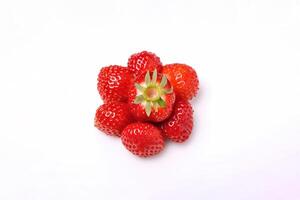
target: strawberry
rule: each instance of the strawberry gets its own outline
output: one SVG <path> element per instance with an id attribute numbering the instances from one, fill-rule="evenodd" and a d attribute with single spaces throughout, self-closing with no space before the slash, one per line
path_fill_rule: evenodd
<path id="1" fill-rule="evenodd" d="M 149 72 L 143 74 L 136 79 L 135 83 L 130 86 L 129 93 L 128 101 L 131 111 L 132 115 L 139 121 L 147 121 L 160 122 L 164 120 L 171 114 L 173 105 L 175 100 L 175 95 L 172 87 L 166 77 L 154 70 L 153 74 Z M 152 74 L 152 79 L 150 78 Z"/>
<path id="2" fill-rule="evenodd" d="M 192 99 L 196 94 L 199 88 L 199 81 L 196 73 L 194 69 L 188 65 L 175 63 L 176 64 L 169 64 L 164 66 L 163 70 L 163 74 L 165 74 L 171 83 L 177 96 L 183 99 L 188 100 Z"/>
<path id="3" fill-rule="evenodd" d="M 115 65 L 110 65 L 112 66 L 104 67 L 102 68 L 98 76 L 98 84 L 97 84 L 100 95 L 104 101 L 105 102 L 119 101 L 126 102 L 128 97 L 128 89 L 129 84 L 131 81 L 131 75 L 128 69 L 128 68 Z"/>
<path id="4" fill-rule="evenodd" d="M 162 68 L 162 64 L 159 57 L 158 57 L 153 53 L 145 51 L 142 51 L 142 52 L 131 55 L 128 61 L 128 66 L 129 70 L 134 74 L 135 77 L 141 76 L 140 75 L 149 70 L 151 72 L 153 72 L 155 68 L 158 72 L 161 72 Z"/>
<path id="5" fill-rule="evenodd" d="M 157 154 L 164 149 L 164 141 L 161 132 L 158 128 L 153 125 L 149 123 L 136 122 L 136 123 L 129 124 L 122 132 L 122 134 L 121 138 L 122 142 L 127 149 L 134 154 L 142 157 L 146 157 L 151 156 Z"/>
<path id="6" fill-rule="evenodd" d="M 118 102 L 109 102 L 111 103 L 106 103 L 102 105 L 97 109 L 94 121 L 96 127 L 100 130 L 109 135 L 113 135 L 120 136 L 122 131 L 128 124 L 132 122 L 132 117 L 126 103 Z"/>
<path id="7" fill-rule="evenodd" d="M 165 121 L 161 124 L 161 128 L 164 136 L 175 142 L 179 142 L 179 143 L 183 142 L 188 139 L 188 138 L 191 133 L 193 126 L 193 111 L 192 107 L 188 101 L 184 100 L 180 100 L 176 101 L 174 106 L 172 115 Z"/>

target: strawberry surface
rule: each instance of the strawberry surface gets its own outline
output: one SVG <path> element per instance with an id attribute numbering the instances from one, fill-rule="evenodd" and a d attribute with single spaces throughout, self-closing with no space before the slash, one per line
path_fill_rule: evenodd
<path id="1" fill-rule="evenodd" d="M 147 157 L 155 155 L 162 151 L 164 147 L 164 142 L 160 129 L 149 123 L 136 122 L 136 123 L 129 124 L 123 131 L 121 136 L 122 142 L 127 149 L 134 154 L 143 157 Z"/>
<path id="2" fill-rule="evenodd" d="M 177 63 L 173 64 L 169 64 L 164 66 L 163 69 L 163 74 L 165 74 L 168 78 L 174 88 L 176 95 L 177 96 L 183 99 L 188 100 L 192 99 L 196 95 L 199 88 L 199 81 L 195 70 L 191 67 L 185 64 L 182 64 Z"/>
<path id="3" fill-rule="evenodd" d="M 132 117 L 128 107 L 126 103 L 118 102 L 110 102 L 102 105 L 97 109 L 94 120 L 95 127 L 96 127 L 100 130 L 109 135 L 121 136 L 122 131 L 128 124 L 132 122 Z"/>
<path id="4" fill-rule="evenodd" d="M 169 139 L 175 142 L 179 142 L 180 143 L 186 141 L 189 137 L 192 131 L 193 125 L 193 111 L 192 107 L 188 101 L 184 100 L 177 100 L 175 103 L 172 114 L 168 119 L 161 124 L 161 128 L 164 136 Z"/>
<path id="5" fill-rule="evenodd" d="M 104 67 L 102 68 L 98 76 L 98 83 L 97 85 L 100 95 L 104 101 L 104 102 L 108 102 L 117 101 L 126 102 L 128 98 L 128 91 L 131 80 L 131 74 L 127 67 L 125 67 L 114 65 L 110 65 L 112 66 Z"/>
<path id="6" fill-rule="evenodd" d="M 145 51 L 142 51 L 142 52 L 131 55 L 128 61 L 128 67 L 132 74 L 136 77 L 140 76 L 142 74 L 147 71 L 153 72 L 155 69 L 159 72 L 161 72 L 162 68 L 162 64 L 159 57 L 158 57 L 153 53 Z"/>

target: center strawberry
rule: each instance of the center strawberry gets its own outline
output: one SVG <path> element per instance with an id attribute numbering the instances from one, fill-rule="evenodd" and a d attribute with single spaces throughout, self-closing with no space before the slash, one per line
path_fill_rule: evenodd
<path id="1" fill-rule="evenodd" d="M 147 121 L 160 122 L 167 118 L 171 114 L 173 105 L 175 100 L 175 95 L 173 91 L 173 87 L 170 84 L 166 76 L 158 73 L 155 69 L 151 74 L 148 70 L 147 73 L 142 75 L 136 79 L 135 83 L 131 87 L 129 91 L 129 102 L 131 111 L 137 120 L 142 121 Z"/>

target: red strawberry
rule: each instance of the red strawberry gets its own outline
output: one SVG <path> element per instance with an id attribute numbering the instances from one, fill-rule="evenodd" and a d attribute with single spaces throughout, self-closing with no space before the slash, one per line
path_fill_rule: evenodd
<path id="1" fill-rule="evenodd" d="M 161 72 L 162 68 L 162 64 L 159 57 L 158 57 L 153 53 L 145 51 L 142 51 L 142 52 L 131 55 L 131 56 L 128 61 L 128 67 L 131 72 L 132 73 L 137 77 L 147 71 L 153 72 L 155 68 L 159 72 Z"/>
<path id="2" fill-rule="evenodd" d="M 175 63 L 176 64 L 169 64 L 164 66 L 163 70 L 163 74 L 165 74 L 171 83 L 177 96 L 183 99 L 188 100 L 192 99 L 196 94 L 199 88 L 199 81 L 196 73 L 194 69 L 188 65 Z"/>
<path id="3" fill-rule="evenodd" d="M 104 67 L 102 68 L 98 76 L 98 90 L 104 102 L 121 101 L 126 102 L 128 97 L 128 91 L 129 85 L 131 81 L 131 75 L 128 69 L 128 68 L 115 65 L 110 65 L 112 66 Z"/>
<path id="4" fill-rule="evenodd" d="M 183 142 L 188 139 L 188 138 L 191 133 L 193 126 L 193 111 L 192 107 L 188 101 L 184 100 L 180 100 L 176 101 L 174 106 L 172 116 L 171 114 L 170 118 L 163 122 L 161 126 L 164 136 L 170 139 L 175 142 Z"/>
<path id="5" fill-rule="evenodd" d="M 154 155 L 159 153 L 159 152 L 163 150 L 164 146 L 164 142 L 160 129 L 149 123 L 136 122 L 138 123 L 133 123 L 129 125 L 123 130 L 121 138 L 124 145 L 128 150 L 134 154 L 142 157 L 146 157 Z"/>
<path id="6" fill-rule="evenodd" d="M 128 100 L 130 107 L 132 115 L 139 121 L 147 121 L 160 122 L 164 120 L 171 114 L 173 105 L 175 100 L 175 95 L 172 87 L 166 77 L 161 74 L 158 74 L 156 70 L 152 73 L 152 80 L 149 71 L 145 74 L 144 74 L 137 78 L 134 84 L 132 84 L 129 90 L 129 95 Z"/>
<path id="7" fill-rule="evenodd" d="M 109 135 L 113 135 L 120 136 L 122 131 L 128 124 L 132 122 L 132 118 L 130 112 L 126 103 L 118 102 L 111 102 L 102 105 L 97 109 L 94 121 L 96 127 L 100 130 Z"/>

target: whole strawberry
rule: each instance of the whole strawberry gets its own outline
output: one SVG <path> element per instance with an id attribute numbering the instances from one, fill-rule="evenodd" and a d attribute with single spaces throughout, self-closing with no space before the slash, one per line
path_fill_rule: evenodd
<path id="1" fill-rule="evenodd" d="M 161 72 L 162 68 L 162 64 L 159 57 L 158 57 L 153 53 L 145 51 L 142 51 L 142 52 L 131 55 L 131 56 L 128 61 L 128 67 L 132 74 L 136 77 L 140 76 L 142 74 L 147 71 L 153 72 L 155 69 L 159 72 Z"/>
<path id="2" fill-rule="evenodd" d="M 104 67 L 102 68 L 98 76 L 98 83 L 97 85 L 100 95 L 104 101 L 105 102 L 119 101 L 126 102 L 128 97 L 128 92 L 129 84 L 131 81 L 131 75 L 128 69 L 128 68 L 120 66 L 114 65 L 110 65 L 112 66 Z"/>
<path id="3" fill-rule="evenodd" d="M 177 101 L 176 101 L 174 106 L 172 115 L 167 120 L 162 123 L 161 128 L 163 133 L 165 137 L 175 142 L 179 142 L 179 143 L 183 142 L 188 139 L 188 138 L 191 133 L 193 126 L 193 111 L 192 107 L 188 101 L 184 100 L 179 100 Z"/>
<path id="4" fill-rule="evenodd" d="M 120 136 L 122 131 L 128 124 L 132 122 L 132 117 L 126 103 L 118 102 L 110 102 L 102 105 L 98 108 L 96 112 L 94 121 L 95 127 L 96 127 L 100 130 L 109 135 L 113 135 Z"/>
<path id="5" fill-rule="evenodd" d="M 164 66 L 163 69 L 163 74 L 165 74 L 168 78 L 174 88 L 176 95 L 177 96 L 183 99 L 188 100 L 192 99 L 196 94 L 199 88 L 199 81 L 196 73 L 194 69 L 188 65 L 176 63 L 174 64 L 169 64 Z"/>
<path id="6" fill-rule="evenodd" d="M 164 149 L 164 142 L 160 129 L 149 123 L 136 122 L 138 123 L 133 123 L 128 125 L 123 131 L 121 136 L 122 142 L 127 149 L 134 154 L 143 157 L 148 157 L 157 154 Z"/>
<path id="7" fill-rule="evenodd" d="M 128 101 L 132 115 L 134 116 L 136 120 L 141 121 L 145 121 L 160 122 L 166 119 L 171 114 L 173 105 L 175 101 L 175 95 L 172 87 L 167 79 L 164 75 L 158 73 L 155 69 L 153 73 L 148 72 L 144 74 L 137 78 L 134 84 L 132 84 L 129 90 L 129 97 Z"/>

